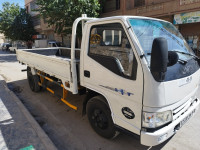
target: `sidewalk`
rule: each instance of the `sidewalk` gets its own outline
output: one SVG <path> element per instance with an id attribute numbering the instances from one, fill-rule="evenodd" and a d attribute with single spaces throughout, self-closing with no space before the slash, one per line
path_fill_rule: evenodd
<path id="1" fill-rule="evenodd" d="M 15 95 L 13 92 L 8 89 L 6 83 L 0 75 L 0 150 L 8 150 L 6 149 L 13 150 L 56 150 L 56 148 L 49 138 L 30 114 L 21 102 Z"/>

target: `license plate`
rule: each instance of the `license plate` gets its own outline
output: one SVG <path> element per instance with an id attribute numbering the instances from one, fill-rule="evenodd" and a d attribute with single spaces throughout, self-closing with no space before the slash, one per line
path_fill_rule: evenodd
<path id="1" fill-rule="evenodd" d="M 180 127 L 181 127 L 192 117 L 195 112 L 195 108 L 193 111 L 180 122 Z"/>

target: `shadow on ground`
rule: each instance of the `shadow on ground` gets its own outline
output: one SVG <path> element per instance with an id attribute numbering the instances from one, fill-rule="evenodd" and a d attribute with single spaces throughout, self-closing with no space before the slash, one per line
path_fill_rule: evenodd
<path id="1" fill-rule="evenodd" d="M 44 149 L 44 148 L 42 144 L 36 133 L 32 127 L 30 123 L 26 118 L 19 107 L 19 106 L 16 102 L 16 97 L 12 92 L 8 91 L 2 83 L 2 81 L 0 81 L 0 149 L 11 149 L 9 150 L 19 149 L 31 146 L 32 147 L 36 149 Z"/>
<path id="2" fill-rule="evenodd" d="M 140 140 L 132 136 L 125 133 L 121 133 L 118 137 L 112 140 L 105 139 L 101 137 L 94 132 L 90 126 L 86 116 L 82 116 L 81 109 L 76 112 L 68 107 L 63 103 L 56 97 L 52 95 L 47 91 L 43 90 L 37 93 L 32 92 L 29 87 L 27 80 L 22 80 L 9 83 L 8 86 L 19 98 L 40 125 L 50 138 L 58 149 L 86 149 L 91 150 L 96 149 L 101 150 L 105 150 L 109 149 L 110 150 L 114 149 L 121 150 L 127 149 L 142 150 L 149 149 L 149 147 L 144 146 L 140 144 Z M 73 95 L 69 93 L 67 99 L 73 104 L 81 108 L 84 97 L 85 96 Z M 153 150 L 161 149 L 166 145 L 168 141 L 160 145 L 150 148 Z M 57 86 L 49 86 L 53 89 L 61 92 L 61 88 L 59 91 Z"/>

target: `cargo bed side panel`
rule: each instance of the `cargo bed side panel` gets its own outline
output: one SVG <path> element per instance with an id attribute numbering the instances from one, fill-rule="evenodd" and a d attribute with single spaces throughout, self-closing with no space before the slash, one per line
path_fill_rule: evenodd
<path id="1" fill-rule="evenodd" d="M 47 56 L 34 53 L 33 53 L 26 51 L 20 50 L 18 51 L 17 52 L 17 57 L 18 61 L 27 65 L 31 67 L 46 73 L 57 78 L 62 80 L 62 82 L 69 82 L 71 81 L 70 66 L 70 59 L 66 58 L 62 58 L 54 56 Z"/>

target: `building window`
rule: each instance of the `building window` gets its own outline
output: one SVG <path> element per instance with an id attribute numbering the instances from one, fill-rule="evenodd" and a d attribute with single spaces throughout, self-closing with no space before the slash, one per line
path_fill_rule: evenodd
<path id="1" fill-rule="evenodd" d="M 41 24 L 40 17 L 38 16 L 34 16 L 32 17 L 33 25 L 36 26 Z"/>
<path id="2" fill-rule="evenodd" d="M 120 8 L 120 0 L 116 0 L 116 10 L 119 10 Z"/>
<path id="3" fill-rule="evenodd" d="M 51 34 L 47 34 L 47 39 L 50 40 L 55 40 L 54 35 L 54 33 L 49 33 Z"/>
<path id="4" fill-rule="evenodd" d="M 134 1 L 132 0 L 126 0 L 126 8 L 127 10 L 134 9 Z"/>
<path id="5" fill-rule="evenodd" d="M 43 18 L 44 25 L 45 24 L 47 23 L 47 18 Z"/>
<path id="6" fill-rule="evenodd" d="M 134 7 L 138 7 L 146 5 L 145 4 L 145 0 L 134 0 Z"/>
<path id="7" fill-rule="evenodd" d="M 121 9 L 120 8 L 120 0 L 106 0 L 103 4 L 103 12 L 105 13 L 113 11 Z"/>
<path id="8" fill-rule="evenodd" d="M 148 0 L 148 5 L 161 3 L 171 1 L 173 0 Z"/>
<path id="9" fill-rule="evenodd" d="M 36 0 L 35 0 L 31 2 L 30 3 L 30 7 L 31 11 L 32 11 L 38 8 L 38 6 L 36 4 Z"/>

